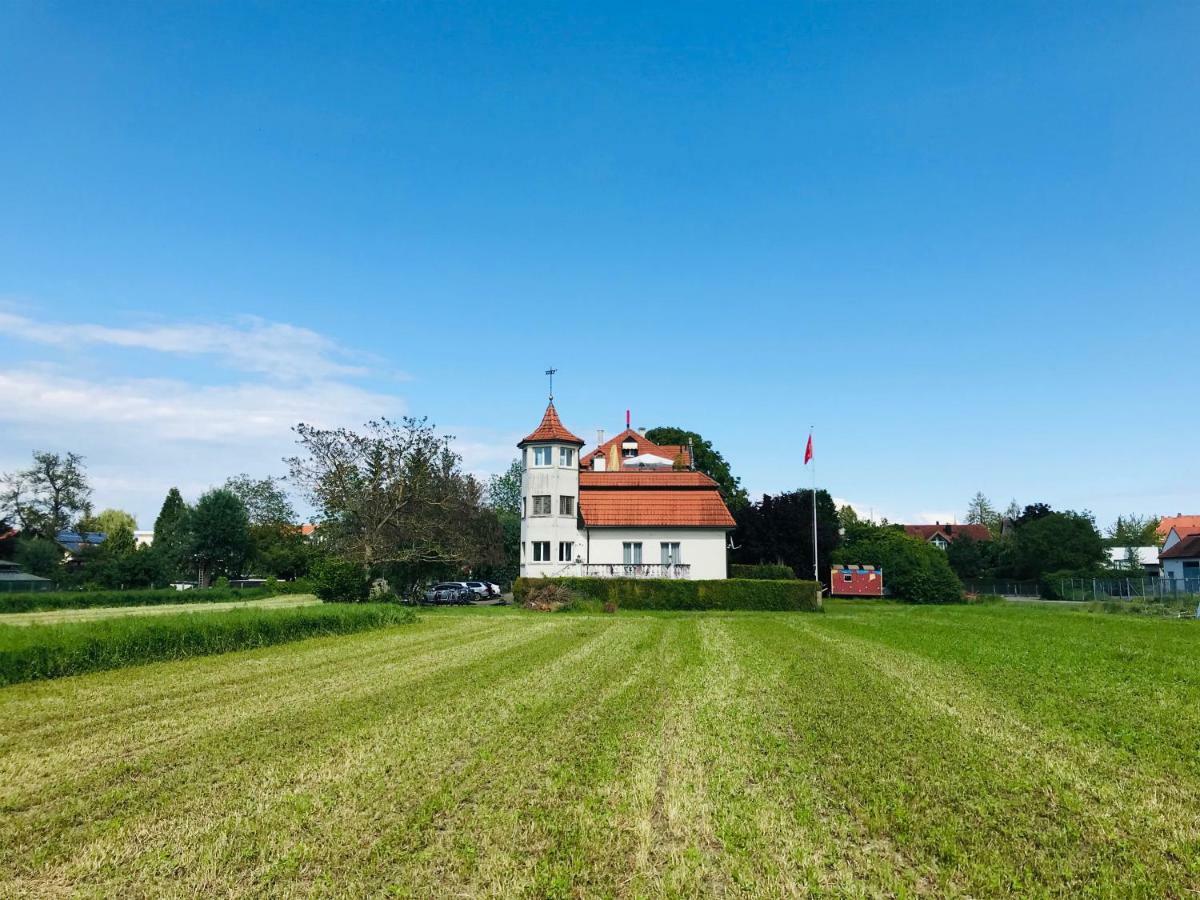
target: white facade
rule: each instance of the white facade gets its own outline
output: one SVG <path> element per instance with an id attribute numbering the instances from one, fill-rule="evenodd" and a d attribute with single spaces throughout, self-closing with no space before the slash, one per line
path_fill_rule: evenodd
<path id="1" fill-rule="evenodd" d="M 726 533 L 724 528 L 617 527 L 585 528 L 585 564 L 626 566 L 626 544 L 641 544 L 641 564 L 651 567 L 654 574 L 664 577 L 654 568 L 663 564 L 664 558 L 663 543 L 668 545 L 666 552 L 674 557 L 674 564 L 679 566 L 678 576 L 696 580 L 727 578 Z"/>
<path id="2" fill-rule="evenodd" d="M 578 470 L 578 447 L 567 443 L 539 442 L 526 445 L 523 449 L 521 544 L 521 576 L 532 577 L 570 574 L 571 565 L 582 558 L 578 510 L 579 485 Z"/>

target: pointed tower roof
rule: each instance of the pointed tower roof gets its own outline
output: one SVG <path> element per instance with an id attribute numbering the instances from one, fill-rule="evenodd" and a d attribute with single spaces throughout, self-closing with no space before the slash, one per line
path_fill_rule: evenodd
<path id="1" fill-rule="evenodd" d="M 535 430 L 518 443 L 518 448 L 533 442 L 551 441 L 574 444 L 581 447 L 585 442 L 573 434 L 564 426 L 555 409 L 552 400 L 548 406 L 540 424 Z"/>

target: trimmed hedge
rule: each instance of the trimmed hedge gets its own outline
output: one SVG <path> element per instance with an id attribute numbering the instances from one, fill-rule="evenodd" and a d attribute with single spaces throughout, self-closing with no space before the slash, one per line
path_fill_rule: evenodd
<path id="1" fill-rule="evenodd" d="M 795 580 L 796 576 L 791 567 L 783 564 L 731 564 L 729 568 L 731 579 L 781 580 Z"/>
<path id="2" fill-rule="evenodd" d="M 0 594 L 0 614 L 7 613 L 114 607 L 145 606 L 246 600 L 271 596 L 272 590 L 265 588 L 252 588 L 240 589 L 213 587 L 206 589 L 195 588 L 179 592 L 173 588 L 157 589 L 46 592 Z M 275 593 L 292 593 L 289 583 L 280 582 Z M 309 593 L 307 582 L 302 590 L 296 589 L 297 593 Z"/>
<path id="3" fill-rule="evenodd" d="M 151 616 L 131 616 L 98 621 L 63 624 L 0 627 L 0 685 L 86 673 L 152 662 L 250 649 L 318 636 L 344 634 L 415 621 L 416 615 L 412 609 L 390 604 L 337 605 L 276 610 L 251 608 Z"/>
<path id="4" fill-rule="evenodd" d="M 560 577 L 556 578 L 518 578 L 513 589 L 515 601 L 523 604 L 530 589 L 550 583 L 559 584 L 569 589 L 580 599 L 614 604 L 620 608 L 635 610 L 750 610 L 815 611 L 821 609 L 819 585 L 812 581 L 752 579 L 704 580 Z"/>

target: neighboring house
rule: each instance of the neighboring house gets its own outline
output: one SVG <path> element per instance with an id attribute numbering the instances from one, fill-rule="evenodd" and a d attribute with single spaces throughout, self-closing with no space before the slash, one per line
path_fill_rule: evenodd
<path id="1" fill-rule="evenodd" d="M 1177 538 L 1200 533 L 1200 515 L 1181 515 L 1163 517 L 1160 521 L 1156 531 L 1160 540 L 1165 543 L 1173 528 L 1177 533 Z"/>
<path id="2" fill-rule="evenodd" d="M 551 400 L 539 426 L 518 444 L 522 454 L 521 575 L 526 577 L 564 575 L 714 579 L 727 578 L 726 541 L 735 524 L 713 479 L 683 466 L 691 466 L 687 447 L 655 445 L 631 428 L 582 455 L 583 442 L 563 425 Z"/>
<path id="3" fill-rule="evenodd" d="M 1172 526 L 1166 533 L 1161 549 L 1164 551 L 1171 548 L 1185 538 L 1194 534 L 1200 534 L 1200 525 L 1191 531 L 1183 530 L 1177 526 Z"/>
<path id="4" fill-rule="evenodd" d="M 962 536 L 968 536 L 977 541 L 991 541 L 991 534 L 987 526 L 980 524 L 964 524 L 964 525 L 936 523 L 932 525 L 904 525 L 905 532 L 910 535 L 921 539 L 945 551 L 952 541 Z"/>
<path id="5" fill-rule="evenodd" d="M 106 538 L 106 533 L 92 532 L 60 531 L 55 537 L 55 541 L 64 552 L 64 562 L 70 563 L 84 548 L 99 546 Z"/>
<path id="6" fill-rule="evenodd" d="M 154 530 L 135 530 L 133 533 L 136 547 L 147 547 L 152 546 L 154 537 Z"/>
<path id="7" fill-rule="evenodd" d="M 54 585 L 50 579 L 22 572 L 19 565 L 14 562 L 0 560 L 0 593 L 35 591 L 50 591 Z"/>
<path id="8" fill-rule="evenodd" d="M 1160 558 L 1164 577 L 1171 580 L 1188 592 L 1200 592 L 1200 532 L 1183 537 L 1161 552 Z"/>
<path id="9" fill-rule="evenodd" d="M 1129 563 L 1129 555 L 1131 550 L 1137 563 L 1147 576 L 1158 576 L 1160 572 L 1159 547 L 1111 547 L 1106 550 L 1111 568 L 1125 568 Z"/>

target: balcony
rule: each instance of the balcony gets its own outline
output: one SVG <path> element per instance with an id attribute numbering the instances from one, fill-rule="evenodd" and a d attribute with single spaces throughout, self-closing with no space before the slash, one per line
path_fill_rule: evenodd
<path id="1" fill-rule="evenodd" d="M 690 564 L 584 564 L 580 563 L 578 567 L 582 576 L 587 577 L 614 578 L 679 579 L 690 579 Z"/>

